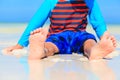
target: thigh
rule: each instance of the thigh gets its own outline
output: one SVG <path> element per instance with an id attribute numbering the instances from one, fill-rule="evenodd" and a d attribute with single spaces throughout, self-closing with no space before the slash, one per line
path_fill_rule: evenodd
<path id="1" fill-rule="evenodd" d="M 59 54 L 72 54 L 72 52 L 71 52 L 69 43 L 68 38 L 67 32 L 61 32 L 63 33 L 55 34 L 50 35 L 46 41 L 46 42 L 50 42 L 56 45 L 59 50 Z"/>
<path id="2" fill-rule="evenodd" d="M 78 53 L 83 53 L 84 52 L 83 49 L 84 51 L 83 46 L 85 41 L 89 39 L 92 39 L 96 41 L 96 39 L 94 35 L 85 31 L 83 32 L 78 32 L 76 33 L 72 42 L 72 46 L 71 44 L 73 51 L 73 52 Z"/>

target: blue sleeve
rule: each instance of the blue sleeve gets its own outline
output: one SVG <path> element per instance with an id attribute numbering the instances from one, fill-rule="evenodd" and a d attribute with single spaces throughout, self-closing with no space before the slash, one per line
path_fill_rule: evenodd
<path id="1" fill-rule="evenodd" d="M 99 7 L 96 1 L 97 0 L 93 0 L 92 6 L 89 12 L 89 18 L 90 22 L 98 37 L 100 40 L 100 38 L 104 33 L 107 29 L 106 27 L 106 23 L 105 25 L 104 19 L 102 15 Z"/>
<path id="2" fill-rule="evenodd" d="M 29 40 L 30 32 L 38 28 L 43 26 L 43 25 L 46 21 L 48 18 L 50 14 L 51 10 L 50 0 L 44 0 L 44 1 L 38 10 L 29 23 L 27 27 L 21 37 L 19 41 L 18 40 L 18 44 L 24 47 L 28 46 L 29 42 Z"/>

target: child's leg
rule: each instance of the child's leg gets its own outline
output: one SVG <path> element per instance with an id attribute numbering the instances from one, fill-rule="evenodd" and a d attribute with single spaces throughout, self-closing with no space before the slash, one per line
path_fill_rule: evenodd
<path id="1" fill-rule="evenodd" d="M 108 32 L 105 32 L 105 33 L 100 41 L 101 42 L 96 43 L 94 40 L 90 39 L 86 41 L 85 40 L 84 47 L 84 52 L 87 57 L 91 60 L 96 59 L 102 59 L 103 58 L 114 50 L 116 46 L 115 38 L 114 37 L 109 35 Z"/>
<path id="2" fill-rule="evenodd" d="M 59 51 L 56 45 L 51 42 L 45 42 L 45 52 L 46 56 L 50 56 L 54 55 L 54 54 L 59 52 Z"/>
<path id="3" fill-rule="evenodd" d="M 57 52 L 58 52 L 58 48 L 52 43 L 48 42 L 44 42 L 46 41 L 46 37 L 48 33 L 48 30 L 46 29 L 38 29 L 34 31 L 33 31 L 30 36 L 29 41 L 30 44 L 29 49 L 30 47 L 29 57 L 27 58 L 36 60 L 41 59 L 47 56 L 50 56 Z"/>

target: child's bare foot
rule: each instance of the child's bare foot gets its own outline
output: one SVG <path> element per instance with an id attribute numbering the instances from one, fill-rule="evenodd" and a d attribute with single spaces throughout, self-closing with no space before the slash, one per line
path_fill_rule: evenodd
<path id="1" fill-rule="evenodd" d="M 45 57 L 44 49 L 44 45 L 46 38 L 46 37 L 48 33 L 48 29 L 44 28 L 40 28 L 38 29 L 37 29 L 32 32 L 31 33 L 29 40 L 30 45 L 29 48 L 30 48 L 29 59 L 40 59 L 44 57 Z"/>
<path id="2" fill-rule="evenodd" d="M 106 31 L 99 43 L 96 44 L 91 50 L 91 52 L 89 58 L 91 60 L 102 59 L 103 58 L 109 54 L 113 51 L 114 51 L 114 50 L 116 46 L 116 42 L 114 37 L 109 35 L 108 31 L 107 33 Z"/>

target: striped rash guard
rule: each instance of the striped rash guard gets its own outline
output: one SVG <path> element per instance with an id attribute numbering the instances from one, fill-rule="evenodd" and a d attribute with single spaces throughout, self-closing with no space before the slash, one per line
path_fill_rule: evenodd
<path id="1" fill-rule="evenodd" d="M 54 9 L 52 11 L 50 19 L 51 23 L 50 26 L 49 35 L 52 34 L 58 33 L 61 32 L 68 30 L 77 31 L 85 31 L 87 23 L 87 18 L 88 10 L 89 10 L 87 6 L 84 1 L 84 0 L 67 1 L 63 0 L 59 0 L 59 1 L 56 5 Z"/>
<path id="2" fill-rule="evenodd" d="M 43 27 L 44 24 L 49 17 L 51 22 L 50 26 L 49 35 L 52 34 L 61 32 L 65 30 L 69 30 L 76 31 L 80 30 L 85 31 L 87 23 L 87 15 L 88 17 L 90 22 L 98 37 L 99 39 L 107 29 L 106 30 L 106 25 L 103 18 L 98 5 L 96 1 L 97 0 L 44 0 L 44 1 L 38 10 L 29 23 L 27 27 L 21 37 L 18 43 L 20 45 L 24 47 L 28 46 L 29 42 L 29 40 L 30 32 L 38 28 Z"/>

